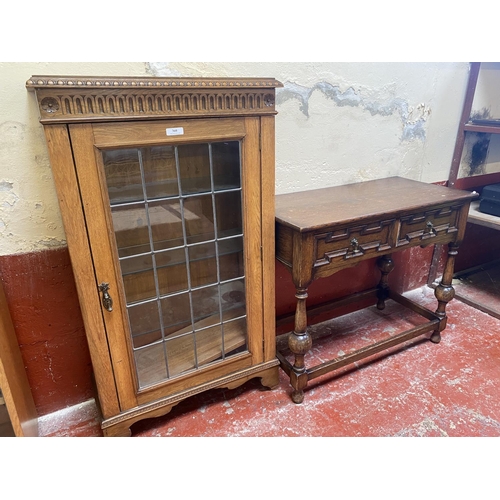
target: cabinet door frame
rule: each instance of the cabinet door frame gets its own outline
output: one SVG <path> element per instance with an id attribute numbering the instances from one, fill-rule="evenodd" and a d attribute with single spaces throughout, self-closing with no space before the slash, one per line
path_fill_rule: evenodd
<path id="1" fill-rule="evenodd" d="M 69 128 L 74 158 L 95 274 L 95 294 L 99 294 L 98 285 L 102 282 L 108 282 L 114 300 L 113 313 L 101 309 L 107 344 L 112 361 L 115 384 L 121 410 L 126 410 L 177 391 L 185 390 L 213 379 L 262 362 L 264 357 L 263 346 L 264 314 L 263 310 L 262 227 L 261 209 L 263 205 L 261 194 L 260 119 L 254 117 L 240 118 L 208 119 L 143 122 L 136 123 L 122 122 L 107 124 L 70 124 Z M 155 385 L 140 389 L 136 376 L 120 272 L 110 215 L 108 195 L 105 186 L 101 150 L 121 147 L 186 144 L 200 142 L 213 142 L 220 140 L 241 140 L 244 251 L 247 298 L 247 343 L 248 353 L 243 353 L 186 374 L 165 381 Z M 164 129 L 184 127 L 185 136 L 167 136 Z M 112 383 L 108 380 L 97 380 L 98 385 Z"/>

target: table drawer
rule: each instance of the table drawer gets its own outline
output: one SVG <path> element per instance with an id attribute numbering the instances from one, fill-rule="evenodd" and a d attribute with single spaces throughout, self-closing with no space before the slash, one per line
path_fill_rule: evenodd
<path id="1" fill-rule="evenodd" d="M 315 235 L 315 262 L 314 267 L 318 267 L 349 260 L 355 261 L 374 256 L 391 249 L 395 240 L 393 233 L 395 225 L 395 219 L 390 219 L 361 225 L 359 224 Z"/>
<path id="2" fill-rule="evenodd" d="M 401 217 L 401 223 L 399 235 L 397 241 L 397 246 L 402 246 L 415 243 L 424 244 L 433 243 L 435 239 L 444 240 L 448 239 L 448 235 L 452 235 L 458 231 L 457 225 L 459 212 L 461 206 L 448 206 L 417 213 Z"/>

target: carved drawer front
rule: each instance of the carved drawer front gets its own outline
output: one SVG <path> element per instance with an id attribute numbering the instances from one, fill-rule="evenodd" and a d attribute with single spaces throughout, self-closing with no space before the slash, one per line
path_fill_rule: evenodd
<path id="1" fill-rule="evenodd" d="M 398 237 L 397 246 L 401 246 L 418 242 L 423 245 L 428 243 L 432 243 L 435 238 L 443 239 L 447 235 L 457 232 L 458 211 L 459 207 L 448 206 L 448 207 L 430 210 L 402 217 L 400 232 Z"/>
<path id="2" fill-rule="evenodd" d="M 368 224 L 358 225 L 344 228 L 316 235 L 315 238 L 316 256 L 315 267 L 325 266 L 329 264 L 352 259 L 353 261 L 360 260 L 364 257 L 371 257 L 391 249 L 393 245 L 392 231 L 394 226 L 395 219 L 391 219 Z"/>

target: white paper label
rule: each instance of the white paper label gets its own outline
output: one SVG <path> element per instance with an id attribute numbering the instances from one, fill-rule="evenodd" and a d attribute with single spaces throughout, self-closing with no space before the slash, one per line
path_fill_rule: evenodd
<path id="1" fill-rule="evenodd" d="M 184 130 L 183 127 L 177 127 L 175 128 L 167 128 L 166 131 L 166 135 L 169 136 L 183 135 L 184 134 Z"/>

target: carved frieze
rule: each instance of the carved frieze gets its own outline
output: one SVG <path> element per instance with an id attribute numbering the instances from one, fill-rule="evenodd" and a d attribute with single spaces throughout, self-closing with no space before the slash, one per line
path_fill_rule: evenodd
<path id="1" fill-rule="evenodd" d="M 130 119 L 179 118 L 198 116 L 231 116 L 275 114 L 275 88 L 282 87 L 281 83 L 271 78 L 171 78 L 149 77 L 87 77 L 33 76 L 26 83 L 27 89 L 36 91 L 41 123 L 126 120 Z"/>

